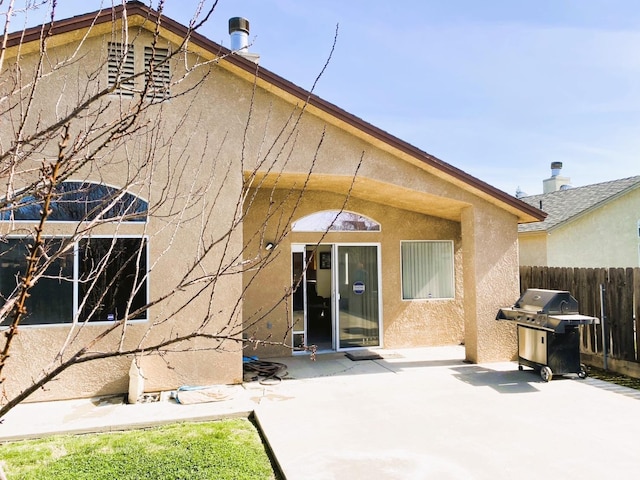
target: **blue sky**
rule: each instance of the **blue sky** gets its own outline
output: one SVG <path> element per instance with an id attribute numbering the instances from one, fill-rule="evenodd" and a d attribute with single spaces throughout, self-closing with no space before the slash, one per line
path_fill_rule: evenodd
<path id="1" fill-rule="evenodd" d="M 260 65 L 308 90 L 327 59 L 338 24 L 339 30 L 335 53 L 315 92 L 323 98 L 427 152 L 512 195 L 518 187 L 530 195 L 542 193 L 542 180 L 550 175 L 550 162 L 563 161 L 563 172 L 575 187 L 640 174 L 640 1 L 633 0 L 220 0 L 215 14 L 200 33 L 229 47 L 227 23 L 229 17 L 242 16 L 250 19 L 252 51 L 261 55 Z M 112 3 L 108 0 L 59 0 L 58 18 L 81 14 Z M 165 13 L 179 22 L 187 23 L 197 3 L 193 0 L 167 0 Z"/>

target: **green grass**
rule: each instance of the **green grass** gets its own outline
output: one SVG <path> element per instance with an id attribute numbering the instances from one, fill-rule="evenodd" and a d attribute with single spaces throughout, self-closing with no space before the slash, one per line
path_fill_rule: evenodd
<path id="1" fill-rule="evenodd" d="M 78 480 L 181 479 L 252 480 L 277 478 L 259 434 L 253 424 L 248 419 L 231 419 L 204 423 L 183 423 L 149 429 L 112 433 L 60 436 L 15 442 L 0 445 L 0 456 L 5 472 L 10 480 Z"/>

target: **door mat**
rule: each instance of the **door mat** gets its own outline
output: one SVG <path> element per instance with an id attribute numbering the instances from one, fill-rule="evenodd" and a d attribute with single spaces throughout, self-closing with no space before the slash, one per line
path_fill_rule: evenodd
<path id="1" fill-rule="evenodd" d="M 352 351 L 345 354 L 346 357 L 353 361 L 368 360 L 379 360 L 383 358 L 382 356 L 374 351 L 364 350 L 358 350 L 356 351 Z"/>

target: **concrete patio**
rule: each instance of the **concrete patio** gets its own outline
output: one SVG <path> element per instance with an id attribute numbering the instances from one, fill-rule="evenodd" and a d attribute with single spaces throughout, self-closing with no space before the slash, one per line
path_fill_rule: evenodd
<path id="1" fill-rule="evenodd" d="M 463 347 L 434 348 L 379 351 L 383 359 L 352 361 L 342 353 L 319 355 L 314 363 L 307 356 L 272 359 L 287 364 L 288 374 L 282 382 L 264 386 L 257 381 L 229 388 L 229 400 L 181 406 L 170 399 L 127 406 L 116 399 L 97 399 L 21 405 L 9 413 L 0 427 L 0 441 L 70 432 L 108 431 L 179 421 L 198 421 L 254 413 L 286 479 L 531 479 L 543 476 L 552 479 L 577 479 L 628 478 L 640 472 L 637 441 L 640 430 L 640 392 L 589 378 L 581 380 L 574 375 L 558 377 L 545 384 L 534 371 L 518 371 L 516 363 L 465 364 Z"/>

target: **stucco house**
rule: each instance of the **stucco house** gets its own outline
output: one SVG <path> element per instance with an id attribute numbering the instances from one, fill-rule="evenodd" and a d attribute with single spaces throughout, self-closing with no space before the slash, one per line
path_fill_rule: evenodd
<path id="1" fill-rule="evenodd" d="M 235 53 L 196 33 L 182 46 L 188 28 L 166 17 L 157 23 L 158 14 L 140 2 L 129 2 L 125 24 L 122 5 L 57 22 L 48 37 L 47 57 L 59 63 L 70 57 L 73 75 L 53 71 L 38 92 L 38 120 L 52 120 L 66 102 L 82 97 L 85 85 L 70 78 L 104 86 L 111 82 L 110 52 L 120 51 L 132 73 L 144 72 L 147 52 L 180 51 L 161 73 L 167 79 L 181 75 L 185 80 L 171 85 L 171 100 L 153 105 L 148 118 L 162 118 L 163 128 L 144 138 L 147 143 L 118 145 L 108 152 L 109 169 L 96 162 L 80 167 L 70 179 L 94 189 L 126 188 L 135 209 L 131 221 L 101 227 L 100 236 L 127 249 L 127 240 L 142 253 L 138 271 L 148 274 L 136 300 L 144 308 L 127 323 L 126 336 L 107 337 L 96 348 L 109 349 L 172 336 L 205 323 L 212 334 L 240 326 L 246 341 L 258 348 L 249 353 L 265 358 L 306 353 L 303 346 L 316 345 L 320 352 L 381 347 L 437 346 L 464 343 L 467 361 L 482 362 L 512 359 L 517 349 L 514 328 L 494 320 L 497 309 L 518 298 L 518 224 L 543 220 L 544 214 L 538 209 L 393 136 L 259 66 L 256 57 L 242 47 Z M 200 338 L 190 347 L 139 357 L 147 392 L 170 390 L 183 385 L 204 385 L 242 382 L 243 347 L 230 341 L 220 349 Z M 6 389 L 19 390 L 51 362 L 79 320 L 73 294 L 81 281 L 74 277 L 68 292 L 51 285 L 50 297 L 64 298 L 72 314 L 58 313 L 50 305 L 22 326 L 6 371 Z M 33 400 L 96 396 L 127 391 L 130 356 L 82 363 L 61 374 L 56 381 L 32 396 Z M 240 274 L 221 275 L 207 297 L 198 292 L 194 280 L 167 301 L 156 301 L 181 280 L 206 238 L 228 239 L 200 257 L 202 270 L 218 268 L 220 258 L 232 258 Z M 23 71 L 38 58 L 41 26 L 9 36 L 6 65 L 20 53 Z M 153 140 L 159 166 L 141 182 L 128 181 L 132 172 L 149 168 L 137 152 Z M 113 104 L 104 107 L 103 117 L 123 111 L 142 76 L 112 94 Z M 92 338 L 119 317 L 115 310 L 84 325 L 78 337 Z M 48 237 L 62 240 L 79 226 L 68 217 L 45 225 Z M 0 228 L 5 241 L 0 248 L 20 240 L 15 221 L 3 217 Z M 179 228 L 171 228 L 170 212 L 184 212 Z M 73 252 L 68 259 L 77 272 L 85 268 Z M 267 259 L 259 268 L 239 268 L 257 258 Z M 20 225 L 28 232 L 35 219 L 26 215 Z M 162 134 L 180 129 L 181 134 L 163 142 Z M 197 207 L 182 208 L 199 191 Z M 81 251 L 93 239 L 79 240 L 75 252 Z M 197 214 L 213 205 L 211 217 Z M 10 277 L 4 276 L 0 289 L 6 289 Z M 176 189 L 168 202 L 168 184 Z M 197 95 L 189 95 L 197 80 Z M 265 345 L 251 340 L 270 339 Z"/>
<path id="2" fill-rule="evenodd" d="M 632 177 L 579 187 L 571 187 L 569 178 L 560 175 L 562 163 L 553 162 L 551 178 L 544 180 L 544 193 L 520 198 L 525 202 L 546 212 L 548 216 L 542 221 L 519 225 L 519 242 L 520 264 L 524 266 L 579 267 L 640 267 L 640 176 Z"/>

